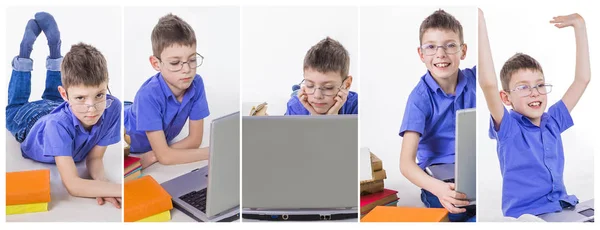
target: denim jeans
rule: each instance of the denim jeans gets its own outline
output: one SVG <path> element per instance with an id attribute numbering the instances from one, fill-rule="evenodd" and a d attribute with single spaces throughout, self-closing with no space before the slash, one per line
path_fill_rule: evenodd
<path id="1" fill-rule="evenodd" d="M 62 57 L 57 59 L 47 59 L 46 85 L 41 100 L 29 102 L 29 98 L 31 93 L 31 74 L 33 63 L 33 59 L 21 58 L 15 57 L 12 62 L 13 69 L 8 89 L 8 103 L 6 109 L 6 127 L 20 144 L 24 141 L 29 131 L 40 118 L 48 114 L 64 101 L 60 95 L 58 88 L 61 84 L 61 78 L 60 65 L 62 61 Z"/>
<path id="2" fill-rule="evenodd" d="M 476 210 L 475 206 L 468 206 L 470 207 L 465 207 L 466 211 L 466 212 L 455 214 L 450 214 L 449 212 L 449 220 L 452 222 L 476 222 Z M 421 198 L 422 202 L 424 203 L 426 207 L 431 208 L 444 208 L 441 204 L 437 196 L 426 190 L 422 189 Z"/>

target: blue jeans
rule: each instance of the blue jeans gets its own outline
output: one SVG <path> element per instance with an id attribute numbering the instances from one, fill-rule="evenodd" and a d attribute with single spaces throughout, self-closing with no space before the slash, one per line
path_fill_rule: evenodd
<path id="1" fill-rule="evenodd" d="M 53 59 L 47 59 L 46 85 L 41 100 L 29 102 L 29 98 L 31 93 L 31 74 L 33 62 L 31 59 L 15 57 L 12 62 L 13 69 L 8 89 L 8 103 L 6 109 L 6 127 L 20 144 L 24 141 L 28 133 L 37 120 L 53 111 L 56 107 L 64 102 L 57 88 L 61 85 L 61 79 L 60 64 L 63 58 Z"/>
<path id="2" fill-rule="evenodd" d="M 461 213 L 457 214 L 450 214 L 449 212 L 449 220 L 452 222 L 476 222 L 476 210 L 475 206 L 471 206 L 469 207 L 464 207 L 466 208 L 466 212 Z M 422 202 L 424 203 L 426 207 L 431 208 L 444 208 L 441 204 L 438 198 L 438 197 L 426 190 L 422 189 L 421 198 Z"/>

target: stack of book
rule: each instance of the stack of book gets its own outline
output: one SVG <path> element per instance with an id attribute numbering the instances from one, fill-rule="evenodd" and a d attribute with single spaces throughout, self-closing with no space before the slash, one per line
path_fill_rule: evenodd
<path id="1" fill-rule="evenodd" d="M 148 175 L 125 183 L 124 186 L 124 222 L 165 222 L 171 220 L 170 211 L 173 207 L 171 197 L 158 183 L 155 179 Z"/>
<path id="2" fill-rule="evenodd" d="M 129 156 L 125 156 L 124 159 L 124 181 L 127 182 L 138 178 L 141 177 L 142 173 L 141 168 L 142 170 L 142 164 L 141 166 L 140 158 Z"/>
<path id="3" fill-rule="evenodd" d="M 361 216 L 365 215 L 378 206 L 396 206 L 398 200 L 397 191 L 389 189 L 384 189 L 384 181 L 387 177 L 385 170 L 383 169 L 383 165 L 382 160 L 378 158 L 375 154 L 371 153 L 367 148 L 364 148 L 360 151 L 369 151 L 368 154 L 370 155 L 371 167 L 371 178 L 360 182 L 360 193 L 361 195 L 360 200 L 361 212 Z"/>
<path id="4" fill-rule="evenodd" d="M 50 172 L 47 168 L 46 169 L 38 170 L 14 172 L 6 172 L 6 215 L 40 212 L 48 211 L 48 204 L 51 200 L 50 189 Z"/>

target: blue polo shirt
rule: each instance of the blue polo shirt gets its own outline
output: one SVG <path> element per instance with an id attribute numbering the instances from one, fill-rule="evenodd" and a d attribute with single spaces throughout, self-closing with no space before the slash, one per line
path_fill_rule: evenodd
<path id="1" fill-rule="evenodd" d="M 152 150 L 146 134 L 147 131 L 155 131 L 160 130 L 164 131 L 167 143 L 171 142 L 180 132 L 188 119 L 193 120 L 200 120 L 208 116 L 209 112 L 203 81 L 200 75 L 195 76 L 189 88 L 185 92 L 181 103 L 179 102 L 166 83 L 160 72 L 147 80 L 140 88 L 135 97 L 134 102 L 131 106 L 126 108 L 124 113 L 125 119 L 124 123 L 126 131 L 131 139 L 130 152 L 146 152 Z"/>
<path id="2" fill-rule="evenodd" d="M 560 134 L 573 125 L 573 121 L 566 106 L 561 100 L 550 107 L 547 113 L 542 114 L 540 127 L 533 124 L 528 118 L 513 110 L 509 113 L 505 107 L 503 116 L 498 132 L 494 128 L 493 118 L 490 124 L 489 137 L 497 140 L 497 150 L 503 182 L 502 191 L 502 208 L 504 215 L 517 218 L 523 214 L 530 214 L 537 215 L 545 213 L 562 211 L 561 201 L 574 205 L 578 203 L 578 198 L 573 195 L 568 195 L 563 181 L 564 161 L 564 155 L 562 141 Z"/>
<path id="3" fill-rule="evenodd" d="M 97 145 L 106 146 L 120 142 L 121 118 L 121 102 L 115 97 L 111 95 L 107 95 L 107 99 L 113 99 L 112 104 L 105 110 L 96 124 L 92 126 L 90 131 L 85 130 L 82 124 L 72 112 L 67 102 L 64 102 L 47 115 L 43 116 L 34 124 L 25 140 L 21 144 L 21 150 L 23 157 L 44 163 L 55 163 L 54 156 L 71 156 L 76 163 L 84 160 L 93 147 Z"/>
<path id="4" fill-rule="evenodd" d="M 358 114 L 358 96 L 356 92 L 349 91 L 348 96 L 346 102 L 342 106 L 338 114 Z M 285 115 L 310 115 L 310 113 L 302 104 L 297 96 L 292 96 L 287 104 L 287 109 Z"/>
<path id="5" fill-rule="evenodd" d="M 423 169 L 433 164 L 446 163 L 454 163 L 455 159 L 455 118 L 457 110 L 471 108 L 475 108 L 476 102 L 476 66 L 471 69 L 458 70 L 458 82 L 454 95 L 446 94 L 440 87 L 431 75 L 429 71 L 423 76 L 417 85 L 410 94 L 407 102 L 403 119 L 400 129 L 399 135 L 403 137 L 405 131 L 413 131 L 420 134 L 420 138 L 417 153 L 418 166 Z"/>

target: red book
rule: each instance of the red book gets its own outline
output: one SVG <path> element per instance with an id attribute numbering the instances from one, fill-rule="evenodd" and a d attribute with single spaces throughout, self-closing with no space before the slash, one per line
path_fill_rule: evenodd
<path id="1" fill-rule="evenodd" d="M 125 156 L 124 159 L 124 175 L 126 175 L 133 171 L 139 167 L 141 167 L 141 163 L 140 161 L 141 159 L 137 157 L 127 156 Z"/>
<path id="2" fill-rule="evenodd" d="M 397 191 L 388 189 L 385 189 L 381 192 L 365 195 L 360 197 L 360 202 L 361 212 L 362 214 L 366 213 L 370 211 L 377 206 L 382 206 L 394 201 L 398 200 L 397 193 Z"/>

